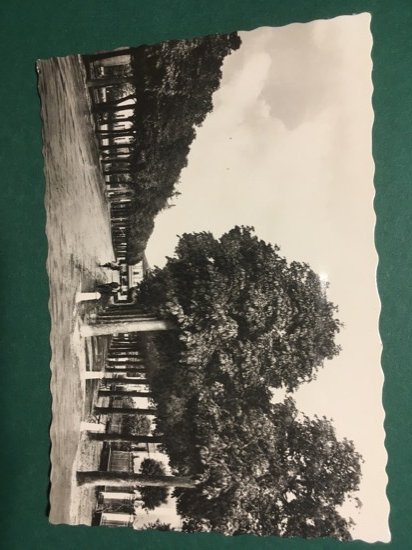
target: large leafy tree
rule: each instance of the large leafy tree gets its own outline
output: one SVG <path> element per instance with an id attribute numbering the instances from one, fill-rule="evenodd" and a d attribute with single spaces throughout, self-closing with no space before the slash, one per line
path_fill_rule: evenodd
<path id="1" fill-rule="evenodd" d="M 183 350 L 180 351 L 179 360 L 182 366 L 195 366 L 231 378 L 234 385 L 285 387 L 291 391 L 301 383 L 312 379 L 325 360 L 333 358 L 339 351 L 334 339 L 341 326 L 336 316 L 336 307 L 329 300 L 319 278 L 306 263 L 288 262 L 279 253 L 279 248 L 258 239 L 249 227 L 235 227 L 218 239 L 208 232 L 182 235 L 173 258 L 169 258 L 165 267 L 154 271 L 141 286 L 139 300 L 151 310 L 155 309 L 160 315 L 170 318 L 179 325 Z"/>
<path id="2" fill-rule="evenodd" d="M 283 403 L 273 406 L 269 415 L 262 415 L 261 411 L 245 412 L 209 438 L 209 445 L 200 450 L 202 466 L 197 487 L 189 490 L 175 489 L 178 500 L 178 510 L 184 519 L 184 529 L 189 531 L 214 530 L 229 534 L 251 533 L 265 535 L 316 537 L 330 536 L 349 541 L 352 521 L 341 516 L 338 510 L 347 498 L 353 498 L 359 485 L 361 456 L 355 451 L 353 444 L 347 440 L 339 441 L 331 423 L 324 418 L 311 419 L 297 412 L 293 399 L 288 399 Z"/>

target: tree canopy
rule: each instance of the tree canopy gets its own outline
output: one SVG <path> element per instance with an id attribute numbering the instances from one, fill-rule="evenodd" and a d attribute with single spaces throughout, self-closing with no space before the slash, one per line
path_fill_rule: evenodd
<path id="1" fill-rule="evenodd" d="M 325 360 L 333 358 L 340 351 L 334 340 L 342 323 L 336 318 L 337 307 L 329 301 L 319 278 L 306 263 L 289 262 L 279 254 L 279 248 L 258 239 L 250 227 L 236 227 L 217 239 L 207 232 L 182 235 L 177 247 L 175 257 L 169 258 L 164 269 L 155 269 L 140 287 L 139 301 L 162 316 L 171 319 L 179 325 L 181 346 L 178 361 L 183 366 L 204 371 L 216 377 L 229 379 L 239 392 L 243 392 L 243 386 L 254 386 L 259 395 L 267 387 L 294 389 L 301 383 L 312 379 Z"/>
<path id="2" fill-rule="evenodd" d="M 166 502 L 168 497 L 169 492 L 167 488 L 163 487 L 145 486 L 147 487 L 138 487 L 143 501 L 143 507 L 149 510 L 152 510 Z M 164 465 L 156 460 L 149 458 L 147 458 L 142 461 L 139 473 L 149 477 L 153 477 L 164 476 L 166 472 Z"/>
<path id="3" fill-rule="evenodd" d="M 151 429 L 151 421 L 147 416 L 139 414 L 121 414 L 122 424 L 122 433 L 128 435 L 148 435 Z"/>
<path id="4" fill-rule="evenodd" d="M 154 365 L 148 373 L 154 401 L 157 407 L 156 432 L 163 434 L 163 446 L 169 457 L 172 470 L 179 475 L 190 476 L 197 481 L 196 489 L 175 489 L 178 512 L 184 519 L 184 530 L 214 530 L 229 534 L 252 533 L 266 535 L 350 538 L 351 521 L 339 514 L 339 507 L 358 490 L 361 474 L 361 458 L 350 441 L 337 439 L 332 423 L 325 418 L 310 418 L 299 412 L 291 397 L 276 405 L 272 403 L 274 389 L 283 387 L 290 391 L 313 378 L 321 366 L 340 351 L 334 339 L 340 328 L 336 307 L 328 300 L 325 288 L 307 263 L 289 262 L 279 254 L 279 248 L 257 239 L 252 228 L 236 227 L 217 239 L 210 233 L 185 234 L 180 238 L 174 258 L 169 258 L 164 268 L 155 270 L 141 283 L 138 300 L 148 309 L 174 321 L 177 331 L 157 336 L 155 350 L 150 350 Z"/>
<path id="5" fill-rule="evenodd" d="M 175 489 L 178 500 L 178 511 L 184 519 L 184 531 L 211 530 L 231 534 L 252 533 L 262 535 L 317 537 L 331 536 L 344 540 L 350 540 L 351 521 L 339 515 L 338 507 L 359 488 L 361 456 L 356 452 L 352 443 L 346 440 L 338 441 L 332 424 L 325 418 L 310 419 L 298 412 L 293 401 L 290 397 L 282 403 L 273 405 L 269 414 L 263 414 L 260 410 L 245 411 L 231 421 L 226 418 L 224 428 L 217 427 L 199 451 L 202 467 L 198 476 L 199 484 L 192 490 Z"/>
<path id="6" fill-rule="evenodd" d="M 212 96 L 219 86 L 222 75 L 221 68 L 224 59 L 231 51 L 239 48 L 241 41 L 236 33 L 199 37 L 188 40 L 178 40 L 132 49 L 132 68 L 137 99 L 133 116 L 135 132 L 131 161 L 133 168 L 130 175 L 136 190 L 136 198 L 132 207 L 133 213 L 129 223 L 128 262 L 135 263 L 140 260 L 154 226 L 153 220 L 159 211 L 166 207 L 167 201 L 174 193 L 181 171 L 186 165 L 190 146 L 196 134 L 195 127 L 201 125 L 207 115 L 213 109 Z"/>

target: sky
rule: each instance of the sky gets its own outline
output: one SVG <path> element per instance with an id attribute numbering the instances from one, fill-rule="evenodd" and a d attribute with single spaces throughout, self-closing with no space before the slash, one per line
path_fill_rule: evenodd
<path id="1" fill-rule="evenodd" d="M 264 28 L 240 33 L 242 46 L 225 59 L 221 86 L 213 97 L 214 108 L 201 126 L 191 147 L 187 166 L 182 172 L 174 207 L 158 215 L 146 253 L 151 265 L 163 266 L 167 256 L 172 256 L 180 234 L 208 230 L 218 237 L 235 225 L 252 225 L 261 239 L 279 245 L 286 259 L 306 262 L 329 283 L 328 296 L 339 308 L 339 317 L 345 325 L 338 339 L 342 347 L 342 354 L 327 363 L 314 382 L 304 385 L 294 394 L 298 406 L 305 414 L 332 417 L 339 437 L 351 439 L 365 460 L 359 497 L 364 504 L 360 510 L 348 509 L 357 524 L 353 536 L 368 541 L 389 541 L 386 465 L 387 458 L 384 442 L 382 395 L 383 375 L 380 364 L 381 344 L 378 329 L 380 306 L 376 285 L 377 256 L 374 244 L 375 225 L 372 144 L 371 132 L 373 123 L 370 14 L 362 14 L 276 28 Z"/>

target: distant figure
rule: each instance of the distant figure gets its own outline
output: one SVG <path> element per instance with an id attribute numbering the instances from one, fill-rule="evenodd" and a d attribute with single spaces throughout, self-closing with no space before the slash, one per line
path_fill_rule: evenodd
<path id="1" fill-rule="evenodd" d="M 117 262 L 108 262 L 104 264 L 100 264 L 100 267 L 106 268 L 110 268 L 110 269 L 119 271 L 121 267 L 120 266 Z"/>
<path id="2" fill-rule="evenodd" d="M 101 283 L 96 285 L 96 290 L 102 294 L 103 295 L 107 295 L 115 293 L 120 287 L 119 283 L 114 282 L 110 282 L 112 283 Z"/>

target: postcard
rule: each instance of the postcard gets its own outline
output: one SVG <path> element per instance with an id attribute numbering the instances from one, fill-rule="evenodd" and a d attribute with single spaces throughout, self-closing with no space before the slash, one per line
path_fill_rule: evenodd
<path id="1" fill-rule="evenodd" d="M 51 523 L 285 537 L 389 540 L 384 414 L 382 395 L 381 343 L 378 328 L 380 305 L 376 282 L 377 254 L 375 248 L 372 76 L 370 14 L 359 15 L 143 45 L 123 44 L 111 51 L 87 52 L 37 62 L 42 118 L 50 292 L 52 425 L 50 515 Z"/>

